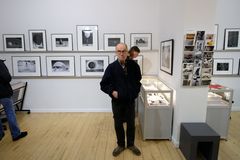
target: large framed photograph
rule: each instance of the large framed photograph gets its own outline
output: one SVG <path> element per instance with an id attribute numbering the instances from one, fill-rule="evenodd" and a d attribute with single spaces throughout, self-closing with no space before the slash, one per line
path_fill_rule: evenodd
<path id="1" fill-rule="evenodd" d="M 46 41 L 46 30 L 29 30 L 29 34 L 30 50 L 33 51 L 45 51 L 47 50 Z"/>
<path id="2" fill-rule="evenodd" d="M 172 75 L 173 67 L 173 53 L 174 45 L 174 41 L 173 39 L 169 39 L 171 40 L 162 41 L 160 47 L 160 70 L 161 70 L 171 75 Z"/>
<path id="3" fill-rule="evenodd" d="M 233 71 L 233 60 L 232 58 L 224 59 L 219 58 L 215 58 L 214 60 L 213 58 L 213 75 L 232 75 Z"/>
<path id="4" fill-rule="evenodd" d="M 28 56 L 24 57 L 20 56 L 12 56 L 12 60 L 13 76 L 41 76 L 41 68 L 40 57 L 38 56 Z"/>
<path id="5" fill-rule="evenodd" d="M 130 36 L 130 46 L 138 46 L 140 50 L 151 50 L 152 48 L 152 34 L 150 33 L 131 33 Z"/>
<path id="6" fill-rule="evenodd" d="M 24 35 L 22 34 L 3 34 L 3 45 L 4 51 L 23 51 L 25 50 L 25 46 Z"/>
<path id="7" fill-rule="evenodd" d="M 80 57 L 81 65 L 81 76 L 92 77 L 99 77 L 103 76 L 104 72 L 106 69 L 109 63 L 109 57 L 107 56 L 82 56 Z"/>
<path id="8" fill-rule="evenodd" d="M 77 46 L 79 51 L 94 51 L 98 50 L 98 26 L 96 25 L 77 25 Z"/>
<path id="9" fill-rule="evenodd" d="M 225 28 L 224 44 L 224 49 L 227 50 L 233 50 L 240 49 L 240 28 L 232 29 L 234 28 L 227 28 L 226 30 Z"/>
<path id="10" fill-rule="evenodd" d="M 59 56 L 55 56 L 57 57 L 52 56 L 48 56 L 46 57 L 47 69 L 47 76 L 75 76 L 75 60 L 74 56 L 63 56 L 65 57 Z"/>
<path id="11" fill-rule="evenodd" d="M 51 34 L 52 46 L 52 50 L 55 51 L 72 51 L 73 49 L 73 47 L 72 34 Z"/>
<path id="12" fill-rule="evenodd" d="M 119 43 L 125 43 L 125 34 L 123 33 L 106 33 L 103 35 L 104 43 L 104 50 L 109 51 L 113 51 L 115 50 L 115 46 Z"/>

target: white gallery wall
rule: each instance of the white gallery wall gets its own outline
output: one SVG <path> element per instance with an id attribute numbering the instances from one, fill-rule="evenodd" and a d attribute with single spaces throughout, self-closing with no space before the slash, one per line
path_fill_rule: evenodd
<path id="1" fill-rule="evenodd" d="M 109 63 L 114 60 L 114 53 L 104 53 L 103 48 L 103 33 L 125 33 L 125 41 L 129 46 L 130 42 L 130 33 L 152 33 L 152 51 L 142 51 L 141 55 L 144 55 L 143 74 L 154 75 L 158 74 L 157 66 L 159 59 L 158 44 L 159 46 L 159 23 L 155 23 L 159 20 L 159 0 L 149 0 L 146 4 L 146 0 L 124 0 L 120 1 L 104 0 L 90 0 L 86 1 L 80 0 L 44 0 L 40 1 L 34 0 L 0 0 L 0 17 L 1 21 L 0 30 L 0 36 L 4 34 L 24 34 L 25 38 L 25 47 L 28 53 L 7 53 L 1 52 L 0 57 L 5 59 L 10 72 L 12 73 L 12 63 L 11 56 L 40 56 L 41 59 L 42 77 L 38 78 L 14 79 L 14 82 L 19 81 L 28 81 L 28 87 L 24 107 L 29 108 L 33 111 L 39 112 L 78 111 L 111 111 L 111 107 L 110 98 L 105 94 L 100 91 L 99 83 L 102 78 L 86 78 L 80 77 L 80 56 L 85 55 L 105 55 L 109 56 Z M 33 29 L 45 29 L 47 34 L 47 50 L 51 52 L 51 34 L 56 33 L 71 33 L 73 36 L 73 50 L 77 51 L 76 25 L 98 25 L 99 33 L 99 48 L 100 52 L 91 53 L 83 52 L 79 53 L 75 52 L 57 53 L 49 52 L 45 53 L 29 52 L 29 39 L 28 30 Z M 73 78 L 55 77 L 56 78 L 46 77 L 46 56 L 75 56 L 75 63 L 76 77 Z M 0 52 L 3 50 L 3 41 L 0 37 Z"/>

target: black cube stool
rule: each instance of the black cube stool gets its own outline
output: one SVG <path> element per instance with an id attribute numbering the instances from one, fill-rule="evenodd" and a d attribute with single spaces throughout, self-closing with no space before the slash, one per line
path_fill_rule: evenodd
<path id="1" fill-rule="evenodd" d="M 217 160 L 218 156 L 219 145 L 220 139 L 220 135 L 215 132 L 208 124 L 204 123 L 181 123 L 180 132 L 180 143 L 179 147 L 181 151 L 187 160 L 194 160 L 198 159 L 199 155 L 203 156 L 208 160 Z"/>

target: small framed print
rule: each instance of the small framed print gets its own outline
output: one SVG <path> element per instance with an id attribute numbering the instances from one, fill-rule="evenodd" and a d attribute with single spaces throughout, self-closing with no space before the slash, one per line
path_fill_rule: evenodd
<path id="1" fill-rule="evenodd" d="M 23 51 L 25 50 L 24 35 L 22 34 L 3 34 L 3 45 L 4 51 Z"/>
<path id="2" fill-rule="evenodd" d="M 103 76 L 104 72 L 106 69 L 109 63 L 109 57 L 107 56 L 82 56 L 80 57 L 81 65 L 81 76 L 90 77 L 99 77 Z"/>
<path id="3" fill-rule="evenodd" d="M 105 33 L 103 37 L 104 41 L 104 50 L 109 51 L 113 51 L 115 50 L 115 46 L 119 43 L 125 43 L 125 34 L 123 33 Z"/>
<path id="4" fill-rule="evenodd" d="M 228 59 L 215 58 L 214 60 L 213 58 L 213 75 L 232 75 L 233 71 L 233 59 L 230 58 Z"/>
<path id="5" fill-rule="evenodd" d="M 234 28 L 227 28 L 226 30 L 225 28 L 224 44 L 224 49 L 227 50 L 233 50 L 240 49 L 240 28 L 232 29 Z"/>
<path id="6" fill-rule="evenodd" d="M 138 49 L 145 50 L 151 50 L 152 48 L 152 34 L 150 33 L 131 33 L 130 36 L 130 45 L 133 46 L 137 46 L 140 48 Z"/>
<path id="7" fill-rule="evenodd" d="M 174 40 L 172 39 L 164 41 L 161 42 L 160 51 L 161 53 L 160 58 L 161 56 L 160 63 L 160 70 L 161 70 L 171 75 L 172 75 L 173 65 L 173 52 Z"/>
<path id="8" fill-rule="evenodd" d="M 38 56 L 31 56 L 33 57 L 28 56 L 24 57 L 18 56 L 13 56 L 12 59 L 13 76 L 41 76 L 41 70 L 40 61 L 40 57 Z"/>
<path id="9" fill-rule="evenodd" d="M 29 34 L 30 48 L 31 51 L 45 51 L 47 50 L 46 41 L 46 30 L 29 30 Z"/>
<path id="10" fill-rule="evenodd" d="M 64 57 L 60 56 L 55 57 L 51 56 L 47 56 L 46 58 L 47 68 L 47 76 L 75 76 L 75 66 L 74 62 L 75 60 L 74 56 L 68 56 Z"/>
<path id="11" fill-rule="evenodd" d="M 72 51 L 73 49 L 73 47 L 72 34 L 53 34 L 51 35 L 52 45 L 52 50 L 55 51 Z"/>
<path id="12" fill-rule="evenodd" d="M 98 50 L 98 26 L 96 25 L 77 25 L 77 46 L 79 51 L 94 51 Z"/>

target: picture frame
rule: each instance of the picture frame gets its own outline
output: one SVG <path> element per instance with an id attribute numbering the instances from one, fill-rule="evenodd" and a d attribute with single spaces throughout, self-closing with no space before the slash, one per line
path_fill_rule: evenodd
<path id="1" fill-rule="evenodd" d="M 224 50 L 236 50 L 240 49 L 240 28 L 227 28 L 225 29 L 224 40 Z"/>
<path id="2" fill-rule="evenodd" d="M 117 44 L 120 43 L 125 43 L 125 34 L 123 33 L 104 33 L 103 37 L 104 45 L 104 50 L 109 51 L 114 51 Z"/>
<path id="3" fill-rule="evenodd" d="M 173 71 L 173 56 L 174 44 L 174 40 L 172 39 L 168 40 L 166 40 L 161 42 L 160 49 L 160 70 L 161 70 L 171 75 L 172 75 Z"/>
<path id="4" fill-rule="evenodd" d="M 73 49 L 73 45 L 72 34 L 68 34 L 66 33 L 64 34 L 51 34 L 52 50 L 55 51 L 72 51 Z"/>
<path id="5" fill-rule="evenodd" d="M 131 33 L 130 36 L 130 46 L 138 46 L 140 50 L 152 50 L 152 33 Z"/>
<path id="6" fill-rule="evenodd" d="M 38 30 L 33 29 L 35 30 L 31 30 L 27 31 L 29 32 L 29 39 L 30 47 L 30 51 L 45 51 L 47 50 L 46 37 L 46 30 L 42 29 Z"/>
<path id="7" fill-rule="evenodd" d="M 214 50 L 217 50 L 218 46 L 218 36 L 219 28 L 219 24 L 214 24 L 214 41 L 215 45 L 214 46 Z"/>
<path id="8" fill-rule="evenodd" d="M 37 77 L 41 76 L 41 67 L 40 56 L 12 56 L 12 62 L 13 76 L 18 77 L 16 76 L 26 77 L 24 76 L 33 77 Z"/>
<path id="9" fill-rule="evenodd" d="M 24 34 L 3 34 L 3 50 L 6 51 L 25 51 L 25 45 Z"/>
<path id="10" fill-rule="evenodd" d="M 64 76 L 62 77 L 69 76 L 75 76 L 75 57 L 73 56 L 46 56 L 46 62 L 47 76 Z"/>
<path id="11" fill-rule="evenodd" d="M 98 49 L 98 26 L 96 25 L 77 25 L 77 47 L 79 51 L 97 51 Z"/>
<path id="12" fill-rule="evenodd" d="M 232 75 L 233 73 L 233 59 L 231 58 L 225 58 L 227 59 L 221 58 L 217 58 L 213 59 L 213 75 Z"/>
<path id="13" fill-rule="evenodd" d="M 80 56 L 81 70 L 81 76 L 86 77 L 102 77 L 109 63 L 109 56 Z"/>

